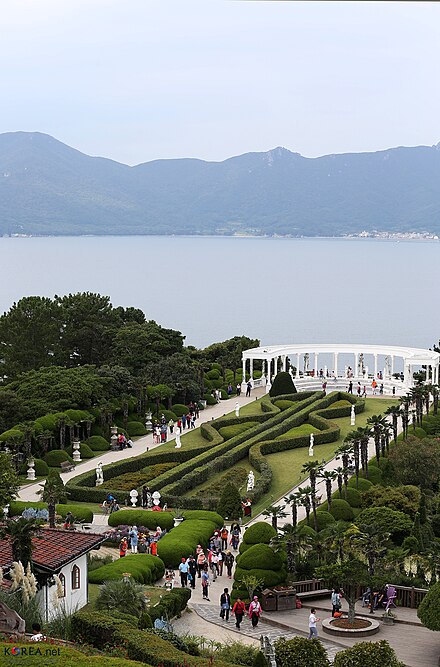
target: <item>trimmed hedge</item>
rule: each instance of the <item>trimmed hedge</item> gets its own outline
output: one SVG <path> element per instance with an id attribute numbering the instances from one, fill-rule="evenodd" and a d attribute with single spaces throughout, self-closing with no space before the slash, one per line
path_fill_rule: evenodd
<path id="1" fill-rule="evenodd" d="M 404 663 L 400 662 L 388 642 L 384 640 L 376 642 L 360 642 L 351 647 L 341 651 L 336 654 L 333 665 L 337 667 L 405 667 Z"/>
<path id="2" fill-rule="evenodd" d="M 335 517 L 330 513 L 326 510 L 327 504 L 322 509 L 318 508 L 317 515 L 317 521 L 318 531 L 324 530 L 326 528 L 331 524 L 335 522 Z M 305 528 L 310 527 L 314 529 L 314 520 L 312 512 L 309 520 L 310 522 L 308 527 L 307 524 L 303 524 Z"/>
<path id="3" fill-rule="evenodd" d="M 254 524 L 247 528 L 244 533 L 243 538 L 243 543 L 250 545 L 261 544 L 269 544 L 272 539 L 278 534 L 271 524 L 262 521 Z"/>
<path id="4" fill-rule="evenodd" d="M 356 517 L 355 523 L 359 526 L 363 524 L 376 526 L 385 532 L 389 532 L 394 543 L 400 545 L 405 537 L 409 535 L 413 526 L 413 520 L 406 514 L 383 506 L 381 507 L 373 507 L 365 509 Z"/>
<path id="5" fill-rule="evenodd" d="M 188 414 L 189 410 L 189 409 L 186 405 L 182 404 L 173 404 L 171 408 L 172 411 L 177 418 L 179 418 L 183 416 L 183 414 Z M 216 402 L 214 398 L 215 404 Z"/>
<path id="6" fill-rule="evenodd" d="M 116 527 L 120 525 L 130 525 L 143 526 L 152 530 L 159 526 L 163 530 L 170 531 L 174 526 L 173 515 L 169 512 L 161 512 L 137 509 L 131 510 L 119 510 L 110 514 L 108 520 L 108 525 L 112 527 Z"/>
<path id="7" fill-rule="evenodd" d="M 49 467 L 46 462 L 42 459 L 34 459 L 35 467 L 35 472 L 36 476 L 47 476 L 49 473 Z M 26 463 L 26 468 L 28 467 Z"/>
<path id="8" fill-rule="evenodd" d="M 237 565 L 244 570 L 251 570 L 258 569 L 279 571 L 282 567 L 282 561 L 280 555 L 273 550 L 268 544 L 254 544 L 241 555 L 237 557 Z"/>
<path id="9" fill-rule="evenodd" d="M 325 648 L 320 641 L 310 641 L 304 637 L 297 637 L 287 640 L 283 637 L 275 641 L 275 656 L 277 667 L 330 667 L 330 663 L 327 657 L 327 653 Z M 361 667 L 371 667 L 367 660 Z M 380 667 L 388 667 L 385 662 Z M 343 667 L 349 667 L 345 663 Z"/>
<path id="10" fill-rule="evenodd" d="M 333 498 L 331 505 L 330 514 L 334 517 L 336 521 L 342 520 L 345 521 L 352 521 L 354 517 L 353 509 L 347 501 L 343 499 Z"/>
<path id="11" fill-rule="evenodd" d="M 359 477 L 358 482 L 358 491 L 363 492 L 368 490 L 374 485 L 371 481 L 361 477 Z M 356 480 L 355 476 L 353 476 L 349 479 L 348 483 L 348 487 L 352 487 L 356 489 Z"/>
<path id="12" fill-rule="evenodd" d="M 377 467 L 372 466 L 371 468 L 369 465 L 368 472 L 368 479 L 373 485 L 380 484 L 382 481 L 382 474 L 381 470 Z M 361 478 L 366 479 L 365 474 L 361 469 L 359 476 Z"/>
<path id="13" fill-rule="evenodd" d="M 44 460 L 49 467 L 60 467 L 61 463 L 67 461 L 73 463 L 73 460 L 65 450 L 53 450 L 44 455 Z"/>
<path id="14" fill-rule="evenodd" d="M 216 526 L 216 528 L 221 528 L 224 524 L 224 520 L 222 516 L 218 513 L 214 511 L 202 510 L 183 510 L 182 514 L 185 518 L 185 520 L 197 520 L 208 521 L 213 522 Z"/>
<path id="15" fill-rule="evenodd" d="M 110 444 L 105 438 L 100 435 L 93 435 L 85 441 L 93 451 L 106 451 L 110 449 Z"/>
<path id="16" fill-rule="evenodd" d="M 280 409 L 280 410 L 284 410 L 290 407 L 294 404 L 293 401 L 287 400 L 276 400 L 275 402 L 274 400 L 274 405 Z"/>
<path id="17" fill-rule="evenodd" d="M 92 458 L 96 456 L 96 452 L 93 451 L 87 443 L 81 441 L 80 446 L 80 455 L 82 459 L 87 459 Z M 73 456 L 73 448 L 74 447 L 70 446 L 64 450 L 70 455 L 68 456 Z"/>
<path id="18" fill-rule="evenodd" d="M 356 508 L 361 507 L 362 503 L 362 497 L 360 492 L 354 488 L 348 486 L 346 490 L 343 489 L 342 499 L 346 500 L 352 508 Z M 332 495 L 332 499 L 340 499 L 339 492 L 338 490 Z"/>
<path id="19" fill-rule="evenodd" d="M 64 519 L 69 511 L 71 512 L 76 522 L 92 523 L 93 519 L 93 513 L 90 509 L 80 505 L 56 504 L 56 514 L 60 516 Z M 10 516 L 20 516 L 24 510 L 28 508 L 41 509 L 47 509 L 48 507 L 46 502 L 39 501 L 35 502 L 29 501 L 13 501 L 10 505 Z"/>
<path id="20" fill-rule="evenodd" d="M 153 622 L 158 618 L 164 617 L 170 619 L 180 614 L 186 607 L 191 595 L 191 590 L 188 588 L 176 588 L 171 590 L 164 595 L 159 603 L 149 609 L 148 612 L 150 617 Z"/>
<path id="21" fill-rule="evenodd" d="M 256 568 L 251 570 L 246 570 L 237 565 L 234 576 L 234 587 L 240 589 L 246 588 L 241 584 L 242 580 L 244 576 L 252 575 L 263 581 L 261 588 L 263 589 L 268 587 L 270 588 L 284 583 L 286 579 L 286 572 L 284 569 L 278 571 L 267 569 Z M 246 552 L 242 555 L 245 556 Z"/>
<path id="22" fill-rule="evenodd" d="M 127 430 L 129 437 L 143 436 L 147 434 L 147 430 L 144 425 L 143 423 L 136 421 L 132 421 L 127 423 Z"/>
<path id="23" fill-rule="evenodd" d="M 187 518 L 179 525 L 168 534 L 161 538 L 158 543 L 158 555 L 163 560 L 167 567 L 177 568 L 182 558 L 191 555 L 195 555 L 197 545 L 201 544 L 205 549 L 218 524 L 208 520 L 195 520 Z"/>
<path id="24" fill-rule="evenodd" d="M 153 584 L 165 574 L 165 567 L 163 562 L 159 557 L 146 554 L 131 554 L 89 572 L 89 582 L 95 584 L 101 584 L 107 581 L 120 580 L 125 572 L 130 573 L 132 578 L 139 583 L 148 585 Z"/>

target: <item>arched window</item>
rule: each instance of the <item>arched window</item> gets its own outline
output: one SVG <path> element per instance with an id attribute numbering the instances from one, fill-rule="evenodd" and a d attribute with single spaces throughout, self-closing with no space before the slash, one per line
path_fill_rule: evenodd
<path id="1" fill-rule="evenodd" d="M 65 577 L 62 573 L 58 574 L 62 589 L 62 595 L 58 596 L 64 598 L 66 595 L 66 582 Z"/>
<path id="2" fill-rule="evenodd" d="M 72 570 L 72 590 L 76 590 L 80 588 L 80 571 L 79 567 L 75 565 Z"/>

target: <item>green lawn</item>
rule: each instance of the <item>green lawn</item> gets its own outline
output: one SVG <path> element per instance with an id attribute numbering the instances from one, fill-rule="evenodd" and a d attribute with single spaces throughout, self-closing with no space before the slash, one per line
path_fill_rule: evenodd
<path id="1" fill-rule="evenodd" d="M 277 437 L 276 440 L 288 439 L 292 437 L 303 435 L 310 435 L 311 433 L 315 433 L 320 430 L 308 423 L 304 423 L 299 426 L 291 428 L 290 430 L 283 434 Z"/>
<path id="2" fill-rule="evenodd" d="M 265 396 L 264 396 L 259 399 L 255 400 L 240 408 L 240 416 L 249 416 L 260 415 L 262 414 L 261 403 Z"/>
<path id="3" fill-rule="evenodd" d="M 273 471 L 272 489 L 257 503 L 253 509 L 254 516 L 268 506 L 289 492 L 291 488 L 302 481 L 306 477 L 300 473 L 303 463 L 309 460 L 307 447 L 271 454 L 266 457 Z M 356 416 L 356 427 L 351 427 L 350 422 L 350 417 L 345 417 L 333 420 L 341 428 L 341 434 L 338 441 L 314 446 L 314 458 L 319 460 L 323 459 L 327 461 L 333 458 L 335 452 L 347 435 L 354 428 L 365 426 L 368 418 L 375 414 L 381 414 L 389 405 L 397 404 L 396 400 L 377 398 L 367 398 L 364 412 Z"/>

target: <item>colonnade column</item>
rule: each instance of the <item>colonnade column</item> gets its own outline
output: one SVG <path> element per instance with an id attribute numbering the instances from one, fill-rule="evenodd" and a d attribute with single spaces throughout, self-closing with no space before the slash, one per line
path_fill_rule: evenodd
<path id="1" fill-rule="evenodd" d="M 286 372 L 287 368 L 287 355 L 284 355 L 282 358 L 282 366 L 283 372 Z"/>
<path id="2" fill-rule="evenodd" d="M 298 380 L 300 376 L 299 373 L 300 356 L 298 352 L 296 355 L 296 377 Z"/>
<path id="3" fill-rule="evenodd" d="M 394 355 L 392 355 L 391 358 L 391 376 L 393 376 L 394 372 Z"/>
<path id="4" fill-rule="evenodd" d="M 242 363 L 242 383 L 243 385 L 246 381 L 246 360 L 247 359 L 243 358 Z"/>
<path id="5" fill-rule="evenodd" d="M 374 378 L 377 378 L 378 370 L 378 359 L 377 354 L 374 354 Z"/>
<path id="6" fill-rule="evenodd" d="M 334 371 L 336 378 L 338 375 L 338 354 L 336 351 L 334 354 Z"/>
<path id="7" fill-rule="evenodd" d="M 314 377 L 318 377 L 318 355 L 315 351 L 314 358 Z"/>
<path id="8" fill-rule="evenodd" d="M 359 358 L 358 353 L 355 353 L 355 360 L 354 373 L 354 377 L 357 377 L 358 375 L 358 370 Z"/>
<path id="9" fill-rule="evenodd" d="M 271 384 L 271 359 L 267 359 L 267 383 L 270 384 Z"/>

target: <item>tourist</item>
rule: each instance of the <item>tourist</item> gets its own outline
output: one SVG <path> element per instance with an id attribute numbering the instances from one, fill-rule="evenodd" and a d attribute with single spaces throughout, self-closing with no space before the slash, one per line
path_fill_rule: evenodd
<path id="1" fill-rule="evenodd" d="M 227 389 L 227 394 L 229 398 L 231 396 L 233 392 L 233 388 L 231 383 L 229 382 Z"/>
<path id="2" fill-rule="evenodd" d="M 66 515 L 64 524 L 64 528 L 67 529 L 72 529 L 73 527 L 74 519 L 73 514 L 69 511 Z"/>
<path id="3" fill-rule="evenodd" d="M 366 385 L 363 386 L 362 397 L 365 398 L 366 398 L 367 394 Z"/>
<path id="4" fill-rule="evenodd" d="M 322 386 L 322 390 L 324 393 L 325 396 L 326 394 L 326 392 L 327 382 L 323 382 Z"/>
<path id="5" fill-rule="evenodd" d="M 206 563 L 203 568 L 201 576 L 202 594 L 203 599 L 210 601 L 209 596 L 209 583 L 210 585 L 209 577 L 208 566 Z"/>
<path id="6" fill-rule="evenodd" d="M 198 577 L 200 578 L 202 570 L 203 570 L 205 565 L 207 562 L 207 560 L 203 551 L 204 550 L 200 550 L 197 554 L 197 567 Z"/>
<path id="7" fill-rule="evenodd" d="M 126 538 L 125 537 L 121 539 L 119 547 L 119 553 L 120 557 L 125 557 L 127 550 L 128 546 L 128 542 Z"/>
<path id="8" fill-rule="evenodd" d="M 309 617 L 309 632 L 308 639 L 318 638 L 317 623 L 321 619 L 316 617 L 316 609 L 312 607 Z"/>
<path id="9" fill-rule="evenodd" d="M 246 391 L 246 397 L 250 397 L 251 395 L 252 385 L 251 381 L 248 381 Z"/>
<path id="10" fill-rule="evenodd" d="M 360 398 L 362 389 L 361 390 L 361 385 L 359 381 L 357 387 L 357 392 L 358 398 Z"/>
<path id="11" fill-rule="evenodd" d="M 30 638 L 31 641 L 39 642 L 40 641 L 45 641 L 46 637 L 42 634 L 41 629 L 41 625 L 38 623 L 33 623 L 32 626 L 32 635 Z"/>
<path id="12" fill-rule="evenodd" d="M 184 431 L 186 428 L 186 424 L 187 418 L 185 413 L 184 416 L 183 414 L 181 419 L 182 423 L 182 427 Z"/>
<path id="13" fill-rule="evenodd" d="M 137 528 L 134 524 L 129 532 L 131 551 L 133 554 L 137 553 L 138 549 L 138 530 Z"/>
<path id="14" fill-rule="evenodd" d="M 193 555 L 190 555 L 189 559 L 188 560 L 188 578 L 190 585 L 193 590 L 195 589 L 195 582 L 197 571 L 197 565 L 196 560 L 195 560 Z"/>
<path id="15" fill-rule="evenodd" d="M 244 614 L 245 614 L 246 610 L 246 606 L 244 602 L 239 598 L 237 598 L 237 600 L 234 605 L 232 611 L 234 613 L 236 621 L 236 626 L 238 630 L 240 630 L 240 626 L 242 622 Z"/>
<path id="16" fill-rule="evenodd" d="M 191 415 L 190 426 L 193 430 L 195 428 L 195 424 L 196 418 L 194 413 L 193 415 Z"/>
<path id="17" fill-rule="evenodd" d="M 350 381 L 348 387 L 348 393 L 352 394 L 353 392 L 353 383 L 354 382 Z"/>
<path id="18" fill-rule="evenodd" d="M 199 406 L 197 402 L 194 407 L 194 410 L 196 419 L 200 418 L 199 417 Z"/>
<path id="19" fill-rule="evenodd" d="M 384 387 L 383 383 L 380 384 L 379 393 L 381 395 L 383 395 L 384 391 Z"/>
<path id="20" fill-rule="evenodd" d="M 133 442 L 130 437 L 126 442 L 127 449 L 128 448 L 132 448 L 133 446 Z"/>
<path id="21" fill-rule="evenodd" d="M 228 578 L 231 579 L 232 575 L 232 569 L 235 558 L 233 554 L 228 550 L 225 555 L 224 562 L 227 572 Z"/>
<path id="22" fill-rule="evenodd" d="M 395 392 L 396 392 L 395 386 L 393 386 L 392 389 L 392 393 L 393 397 L 395 396 Z"/>
<path id="23" fill-rule="evenodd" d="M 152 540 L 150 544 L 150 549 L 151 555 L 156 556 L 157 556 L 157 542 L 156 540 Z"/>
<path id="24" fill-rule="evenodd" d="M 219 551 L 218 554 L 218 568 L 219 576 L 222 576 L 223 574 L 223 569 L 224 557 L 225 555 L 223 551 Z"/>
<path id="25" fill-rule="evenodd" d="M 178 427 L 180 434 L 182 430 L 182 420 L 179 418 L 177 422 L 177 429 Z"/>
<path id="26" fill-rule="evenodd" d="M 173 434 L 174 428 L 174 422 L 172 418 L 171 418 L 168 423 L 168 427 L 170 431 L 170 434 Z"/>
<path id="27" fill-rule="evenodd" d="M 231 600 L 230 595 L 226 587 L 220 597 L 220 617 L 224 620 L 229 621 L 229 615 L 231 607 Z"/>
<path id="28" fill-rule="evenodd" d="M 341 605 L 341 596 L 338 588 L 334 589 L 331 595 L 332 611 L 332 617 L 334 617 L 335 613 L 335 612 L 339 612 Z"/>
<path id="29" fill-rule="evenodd" d="M 187 587 L 188 579 L 188 571 L 189 569 L 188 564 L 185 558 L 182 558 L 178 568 L 180 573 L 180 577 L 182 589 Z"/>
<path id="30" fill-rule="evenodd" d="M 375 379 L 374 378 L 371 385 L 372 387 L 372 392 L 373 396 L 376 395 L 377 383 Z"/>
<path id="31" fill-rule="evenodd" d="M 222 530 L 221 531 L 221 547 L 222 549 L 226 549 L 227 548 L 228 540 L 228 530 L 226 526 L 223 526 Z"/>
<path id="32" fill-rule="evenodd" d="M 261 604 L 259 603 L 258 596 L 254 596 L 249 606 L 249 610 L 248 611 L 250 620 L 254 629 L 257 625 L 262 612 Z"/>
<path id="33" fill-rule="evenodd" d="M 219 557 L 217 551 L 213 551 L 211 554 L 210 566 L 213 574 L 213 581 L 217 581 L 216 580 L 219 574 L 218 565 L 219 561 Z"/>
<path id="34" fill-rule="evenodd" d="M 239 383 L 237 383 L 236 388 L 236 396 L 239 397 L 241 393 L 241 384 Z"/>

